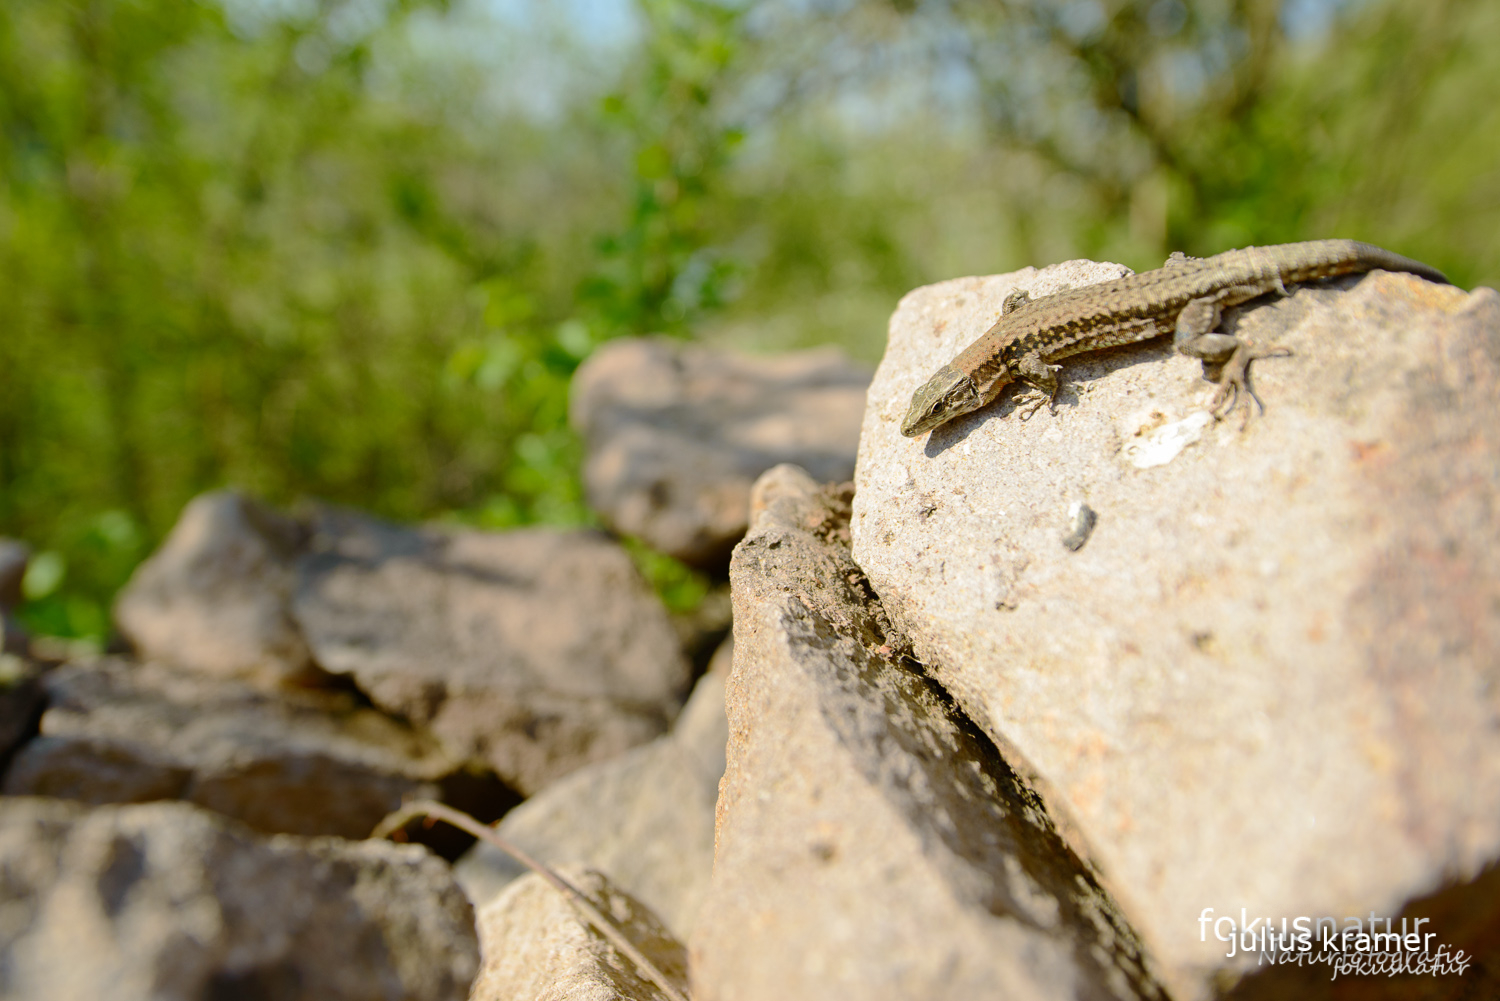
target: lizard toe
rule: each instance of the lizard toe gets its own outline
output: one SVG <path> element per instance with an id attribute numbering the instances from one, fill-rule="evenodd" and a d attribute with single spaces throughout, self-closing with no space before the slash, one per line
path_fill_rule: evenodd
<path id="1" fill-rule="evenodd" d="M 1286 347 L 1262 348 L 1247 344 L 1241 344 L 1225 364 L 1221 372 L 1217 391 L 1210 405 L 1210 411 L 1218 421 L 1229 416 L 1240 403 L 1244 401 L 1245 413 L 1241 428 L 1246 428 L 1255 412 L 1264 413 L 1265 406 L 1251 384 L 1249 372 L 1251 362 L 1264 358 L 1289 357 L 1293 353 Z M 1253 401 L 1254 409 L 1249 405 Z"/>

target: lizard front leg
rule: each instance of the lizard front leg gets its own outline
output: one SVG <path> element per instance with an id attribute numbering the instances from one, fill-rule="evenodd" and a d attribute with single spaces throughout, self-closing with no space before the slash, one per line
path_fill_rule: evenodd
<path id="1" fill-rule="evenodd" d="M 1007 315 L 1019 308 L 1031 302 L 1029 291 L 1024 288 L 1016 288 L 1009 293 L 1002 302 L 1001 316 Z"/>
<path id="2" fill-rule="evenodd" d="M 1008 315 L 1018 309 L 1035 301 L 1031 297 L 1029 290 L 1025 288 L 1015 288 L 1003 299 L 1001 311 L 1002 316 Z M 1073 286 L 1069 284 L 1062 284 L 1051 290 L 1044 298 L 1071 290 Z"/>
<path id="3" fill-rule="evenodd" d="M 1033 403 L 1018 416 L 1022 420 L 1028 420 L 1044 405 L 1053 404 L 1060 386 L 1057 374 L 1061 369 L 1061 365 L 1047 363 L 1034 351 L 1023 356 L 1014 367 L 1014 373 L 1016 378 L 1032 387 L 1039 394 Z"/>

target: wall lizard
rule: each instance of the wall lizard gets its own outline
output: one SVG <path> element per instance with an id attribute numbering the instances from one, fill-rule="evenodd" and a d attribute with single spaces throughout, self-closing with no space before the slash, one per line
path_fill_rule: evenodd
<path id="1" fill-rule="evenodd" d="M 1349 240 L 1325 240 L 1234 250 L 1198 260 L 1176 253 L 1159 269 L 1065 291 L 1031 300 L 1023 289 L 1011 293 L 1003 303 L 1001 319 L 917 389 L 901 425 L 902 434 L 912 438 L 994 401 L 1009 382 L 1021 381 L 1037 389 L 1042 396 L 1023 416 L 1052 401 L 1058 391 L 1057 360 L 1079 353 L 1147 340 L 1173 331 L 1177 351 L 1224 366 L 1212 410 L 1220 418 L 1232 410 L 1242 393 L 1258 402 L 1246 379 L 1248 366 L 1254 359 L 1289 354 L 1286 349 L 1260 349 L 1226 333 L 1215 333 L 1222 309 L 1276 291 L 1286 295 L 1287 284 L 1376 269 L 1403 271 L 1446 284 L 1448 279 L 1431 267 L 1371 245 Z"/>

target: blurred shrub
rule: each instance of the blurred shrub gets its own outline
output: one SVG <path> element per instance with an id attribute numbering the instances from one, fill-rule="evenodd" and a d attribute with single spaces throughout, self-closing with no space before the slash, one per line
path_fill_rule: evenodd
<path id="1" fill-rule="evenodd" d="M 1500 18 L 1497 0 L 1250 0 L 1226 5 L 1197 0 L 844 0 L 834 3 L 643 0 L 612 49 L 541 29 L 551 5 L 500 5 L 531 13 L 506 21 L 480 0 L 199 0 L 7 0 L 0 8 L 0 529 L 43 552 L 28 580 L 27 620 L 48 633 L 100 636 L 110 596 L 196 492 L 231 483 L 282 503 L 308 494 L 406 520 L 443 515 L 487 526 L 588 522 L 577 477 L 580 446 L 565 424 L 569 376 L 598 343 L 620 335 L 658 332 L 774 349 L 831 341 L 875 359 L 894 299 L 918 283 L 1088 255 L 1153 268 L 1172 248 L 1207 254 L 1233 246 L 1336 235 L 1366 239 L 1434 263 L 1462 284 L 1500 281 Z M 680 606 L 704 587 L 652 563 L 654 580 Z"/>
<path id="2" fill-rule="evenodd" d="M 714 81 L 731 59 L 735 12 L 707 3 L 657 3 L 647 8 L 648 35 L 625 87 L 578 117 L 538 124 L 518 115 L 486 115 L 480 65 L 458 70 L 419 49 L 421 19 L 444 15 L 433 3 L 214 6 L 161 0 L 101 0 L 90 5 L 18 0 L 0 7 L 0 464 L 0 529 L 43 548 L 25 616 L 36 629 L 68 635 L 101 635 L 109 597 L 194 493 L 229 482 L 281 503 L 309 494 L 409 520 L 455 509 L 484 524 L 587 521 L 577 480 L 578 445 L 566 426 L 567 379 L 596 342 L 627 332 L 682 332 L 717 301 L 726 268 L 705 244 L 701 217 L 736 135 L 717 121 Z M 619 184 L 612 168 L 536 177 L 589 144 L 632 166 L 633 178 Z"/>

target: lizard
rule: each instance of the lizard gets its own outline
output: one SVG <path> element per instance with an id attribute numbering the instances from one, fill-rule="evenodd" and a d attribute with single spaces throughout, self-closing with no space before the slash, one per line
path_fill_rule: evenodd
<path id="1" fill-rule="evenodd" d="M 1084 352 L 1149 340 L 1172 330 L 1177 351 L 1223 367 L 1211 411 L 1219 419 L 1231 412 L 1244 393 L 1260 405 L 1246 378 L 1251 361 L 1291 353 L 1285 348 L 1260 349 L 1227 333 L 1217 332 L 1223 309 L 1275 291 L 1287 295 L 1286 285 L 1376 269 L 1409 272 L 1445 285 L 1449 281 L 1436 269 L 1375 246 L 1351 240 L 1322 240 L 1233 250 L 1202 259 L 1174 253 L 1162 268 L 1032 299 L 1025 290 L 1015 290 L 1004 299 L 999 320 L 916 390 L 900 427 L 902 435 L 913 438 L 994 401 L 1007 384 L 1017 380 L 1033 387 L 1041 397 L 1021 418 L 1029 418 L 1040 406 L 1053 403 L 1059 388 L 1057 360 Z"/>

